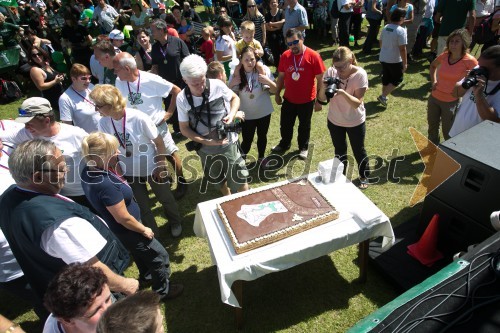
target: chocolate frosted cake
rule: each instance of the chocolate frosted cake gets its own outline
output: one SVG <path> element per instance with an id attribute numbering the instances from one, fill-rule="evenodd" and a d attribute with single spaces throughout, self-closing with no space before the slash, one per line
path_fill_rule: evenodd
<path id="1" fill-rule="evenodd" d="M 301 179 L 289 183 L 246 195 L 217 204 L 218 213 L 233 244 L 236 253 L 240 254 L 277 241 L 338 218 L 338 213 L 335 209 L 316 189 L 307 179 Z"/>

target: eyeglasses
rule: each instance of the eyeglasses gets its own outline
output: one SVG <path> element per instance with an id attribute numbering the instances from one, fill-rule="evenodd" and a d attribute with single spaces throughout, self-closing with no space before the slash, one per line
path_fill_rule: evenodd
<path id="1" fill-rule="evenodd" d="M 110 104 L 98 105 L 96 103 L 95 108 L 95 110 L 100 111 L 100 109 L 101 109 L 106 106 Z"/>
<path id="2" fill-rule="evenodd" d="M 342 66 L 335 66 L 334 64 L 334 68 L 338 71 L 344 71 L 349 65 L 349 63 L 346 63 Z"/>
<path id="3" fill-rule="evenodd" d="M 299 43 L 300 39 L 296 39 L 298 40 L 295 40 L 291 42 L 287 42 L 287 46 L 290 47 L 294 45 L 297 45 Z"/>
<path id="4" fill-rule="evenodd" d="M 91 80 L 91 76 L 83 76 L 79 77 L 80 80 L 83 81 Z"/>
<path id="5" fill-rule="evenodd" d="M 248 5 L 247 8 L 252 8 L 256 7 L 256 5 Z"/>
<path id="6" fill-rule="evenodd" d="M 66 173 L 70 170 L 68 169 L 70 168 L 66 167 L 65 168 L 60 170 L 58 169 L 42 169 L 38 170 L 41 172 L 47 172 L 62 173 Z"/>

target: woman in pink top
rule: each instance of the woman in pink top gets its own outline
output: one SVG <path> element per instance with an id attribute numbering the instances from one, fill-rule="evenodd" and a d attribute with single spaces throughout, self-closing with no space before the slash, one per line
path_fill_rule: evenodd
<path id="1" fill-rule="evenodd" d="M 318 95 L 318 102 L 324 105 L 329 104 L 328 119 L 327 125 L 329 129 L 336 156 L 346 165 L 348 160 L 347 151 L 347 143 L 346 136 L 348 136 L 358 167 L 359 172 L 360 188 L 365 190 L 368 186 L 368 179 L 370 171 L 368 164 L 368 157 L 364 145 L 366 129 L 365 124 L 366 115 L 363 100 L 365 93 L 368 88 L 368 77 L 366 71 L 362 68 L 358 66 L 353 52 L 348 47 L 339 47 L 333 54 L 333 66 L 327 69 L 324 75 L 324 79 Z M 340 81 L 332 98 L 327 89 L 329 77 Z M 330 97 L 328 102 L 327 97 Z"/>
<path id="2" fill-rule="evenodd" d="M 430 66 L 431 94 L 428 100 L 427 116 L 428 124 L 428 139 L 435 144 L 439 144 L 440 139 L 439 132 L 440 121 L 441 122 L 443 136 L 446 141 L 450 138 L 449 134 L 453 121 L 454 114 L 459 103 L 459 99 L 454 97 L 452 93 L 456 83 L 466 76 L 469 71 L 477 66 L 478 62 L 473 56 L 467 53 L 471 40 L 469 33 L 464 29 L 457 29 L 450 34 L 447 39 L 445 51 L 434 60 Z"/>

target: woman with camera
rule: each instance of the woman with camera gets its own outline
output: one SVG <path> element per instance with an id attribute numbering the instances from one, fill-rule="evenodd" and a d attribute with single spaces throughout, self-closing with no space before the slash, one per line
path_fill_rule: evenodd
<path id="1" fill-rule="evenodd" d="M 100 113 L 101 117 L 98 124 L 98 130 L 113 135 L 119 139 L 120 160 L 126 168 L 123 169 L 125 178 L 131 187 L 140 209 L 143 224 L 152 229 L 155 235 L 160 235 L 150 206 L 148 190 L 146 186 L 147 181 L 156 197 L 163 207 L 165 215 L 169 220 L 172 236 L 177 237 L 182 233 L 181 219 L 176 202 L 171 192 L 169 183 L 167 183 L 168 175 L 165 156 L 167 155 L 165 145 L 162 137 L 158 132 L 157 128 L 149 116 L 138 110 L 131 108 L 126 108 L 127 102 L 118 89 L 111 85 L 105 84 L 96 86 L 90 94 L 90 98 L 94 102 L 96 111 Z"/>
<path id="2" fill-rule="evenodd" d="M 270 96 L 270 93 L 276 92 L 276 84 L 268 66 L 263 65 L 266 75 L 259 74 L 256 69 L 257 57 L 253 48 L 246 46 L 242 51 L 240 58 L 241 65 L 239 77 L 231 77 L 229 80 L 229 87 L 238 93 L 240 98 L 240 109 L 245 111 L 245 120 L 242 124 L 242 139 L 241 148 L 243 155 L 247 155 L 250 150 L 253 140 L 255 132 L 257 132 L 258 165 L 266 167 L 265 153 L 267 144 L 267 135 L 270 123 L 271 113 L 274 111 Z M 263 85 L 268 85 L 270 88 L 266 90 L 262 89 Z"/>
<path id="3" fill-rule="evenodd" d="M 435 144 L 439 144 L 440 139 L 439 132 L 440 123 L 441 123 L 443 137 L 446 141 L 450 138 L 449 133 L 453 122 L 454 114 L 459 103 L 459 99 L 452 94 L 456 83 L 466 76 L 469 71 L 478 65 L 478 61 L 467 51 L 472 39 L 466 29 L 457 29 L 450 34 L 447 39 L 445 51 L 434 60 L 430 66 L 431 94 L 428 100 L 427 110 L 428 132 L 428 139 Z"/>
<path id="4" fill-rule="evenodd" d="M 348 136 L 358 166 L 360 185 L 360 189 L 366 189 L 368 186 L 368 179 L 369 174 L 368 157 L 364 145 L 366 129 L 365 124 L 366 114 L 363 99 L 368 86 L 368 77 L 366 71 L 362 68 L 358 66 L 353 52 L 348 47 L 339 47 L 333 54 L 333 63 L 332 67 L 328 68 L 324 75 L 324 79 L 321 85 L 318 97 L 318 103 L 328 106 L 329 109 L 327 117 L 328 121 L 328 126 L 335 151 L 335 155 L 347 166 L 347 146 L 346 135 Z"/>

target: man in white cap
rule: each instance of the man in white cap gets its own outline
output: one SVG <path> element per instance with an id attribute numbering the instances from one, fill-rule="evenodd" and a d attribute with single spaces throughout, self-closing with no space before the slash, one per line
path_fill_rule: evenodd
<path id="1" fill-rule="evenodd" d="M 111 42 L 115 48 L 116 52 L 119 53 L 121 49 L 121 48 L 124 44 L 124 33 L 117 29 L 115 29 L 111 31 L 109 35 L 109 38 Z"/>
<path id="2" fill-rule="evenodd" d="M 52 141 L 63 152 L 65 160 L 69 170 L 66 179 L 64 189 L 61 190 L 61 194 L 65 195 L 81 205 L 91 208 L 90 204 L 87 200 L 82 189 L 80 175 L 82 159 L 81 150 L 82 139 L 88 135 L 86 131 L 78 127 L 58 122 L 56 122 L 55 115 L 50 103 L 47 99 L 39 97 L 31 97 L 24 101 L 19 109 L 19 114 L 15 121 L 24 124 L 24 128 L 19 129 L 6 132 L 0 132 L 0 139 L 16 145 L 35 138 L 40 138 Z"/>

